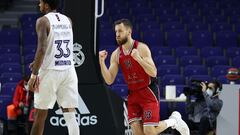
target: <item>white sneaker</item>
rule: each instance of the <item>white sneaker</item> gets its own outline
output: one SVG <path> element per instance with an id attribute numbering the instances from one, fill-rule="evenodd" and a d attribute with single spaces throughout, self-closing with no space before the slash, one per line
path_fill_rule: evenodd
<path id="1" fill-rule="evenodd" d="M 181 135 L 190 135 L 190 131 L 187 124 L 182 120 L 181 115 L 179 112 L 175 111 L 173 112 L 172 112 L 171 116 L 168 118 L 173 119 L 177 120 L 176 121 L 176 123 L 173 127 L 172 125 L 172 129 L 176 129 L 177 131 L 181 133 Z"/>

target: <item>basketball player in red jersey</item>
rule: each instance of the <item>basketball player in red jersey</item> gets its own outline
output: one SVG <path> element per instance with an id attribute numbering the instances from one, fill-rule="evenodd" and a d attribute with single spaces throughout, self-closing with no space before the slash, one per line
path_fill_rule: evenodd
<path id="1" fill-rule="evenodd" d="M 179 112 L 174 111 L 169 118 L 169 119 L 159 122 L 159 110 L 158 87 L 154 79 L 157 75 L 157 70 L 151 56 L 151 53 L 147 45 L 141 42 L 132 39 L 132 25 L 130 21 L 126 19 L 122 19 L 115 22 L 115 26 L 116 40 L 119 45 L 116 50 L 112 53 L 110 61 L 110 67 L 108 68 L 106 67 L 105 60 L 108 54 L 107 50 L 103 50 L 99 52 L 99 61 L 101 69 L 102 74 L 105 81 L 110 86 L 114 81 L 118 72 L 118 68 L 119 64 L 122 70 L 125 82 L 127 83 L 129 91 L 128 100 L 128 118 L 134 135 L 156 135 L 160 133 L 169 127 L 177 130 L 183 135 L 190 135 L 189 129 L 186 123 L 182 120 Z"/>

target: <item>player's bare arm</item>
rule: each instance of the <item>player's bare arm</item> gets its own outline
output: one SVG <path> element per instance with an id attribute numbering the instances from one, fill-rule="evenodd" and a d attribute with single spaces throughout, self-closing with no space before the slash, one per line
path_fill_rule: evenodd
<path id="1" fill-rule="evenodd" d="M 107 67 L 105 63 L 105 60 L 108 54 L 109 53 L 105 50 L 103 50 L 99 52 L 99 61 L 101 69 L 101 72 L 103 77 L 105 81 L 108 85 L 111 85 L 114 81 L 118 72 L 118 68 L 117 55 L 117 50 L 114 51 L 111 56 L 109 70 Z"/>
<path id="2" fill-rule="evenodd" d="M 50 25 L 46 17 L 42 17 L 38 19 L 36 23 L 36 29 L 38 40 L 37 50 L 35 55 L 34 62 L 30 65 L 32 69 L 32 74 L 30 78 L 28 83 L 29 87 L 29 90 L 33 91 L 37 89 L 39 81 L 38 83 L 38 80 L 37 75 L 40 67 L 44 58 L 47 46 L 47 40 L 49 28 Z"/>
<path id="3" fill-rule="evenodd" d="M 38 19 L 36 23 L 36 29 L 38 41 L 37 45 L 38 44 L 34 60 L 33 68 L 32 69 L 32 73 L 35 75 L 37 75 L 40 67 L 42 63 L 43 59 L 44 58 L 47 47 L 47 40 L 49 28 L 49 24 L 50 25 L 46 17 L 42 17 Z"/>
<path id="4" fill-rule="evenodd" d="M 143 68 L 146 73 L 150 76 L 152 77 L 156 77 L 157 75 L 157 70 L 152 58 L 151 55 L 150 49 L 148 48 L 146 44 L 139 42 L 138 48 L 137 49 L 133 49 L 131 55 Z"/>

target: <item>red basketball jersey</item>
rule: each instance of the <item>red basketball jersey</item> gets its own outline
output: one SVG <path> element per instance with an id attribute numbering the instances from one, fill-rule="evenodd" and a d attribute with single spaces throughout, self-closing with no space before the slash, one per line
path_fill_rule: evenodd
<path id="1" fill-rule="evenodd" d="M 119 49 L 120 49 L 119 60 L 119 64 L 122 70 L 125 82 L 127 83 L 129 91 L 130 90 L 137 90 L 146 87 L 150 84 L 150 77 L 144 70 L 139 63 L 132 58 L 131 53 L 131 52 L 127 55 L 124 54 L 122 46 L 120 46 Z M 133 49 L 138 47 L 138 41 L 134 41 Z"/>

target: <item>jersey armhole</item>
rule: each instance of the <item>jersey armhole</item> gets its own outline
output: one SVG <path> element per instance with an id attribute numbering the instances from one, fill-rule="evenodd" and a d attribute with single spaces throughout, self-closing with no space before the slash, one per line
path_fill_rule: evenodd
<path id="1" fill-rule="evenodd" d="M 140 41 L 135 40 L 134 43 L 133 48 L 136 49 L 138 48 L 139 42 Z"/>

